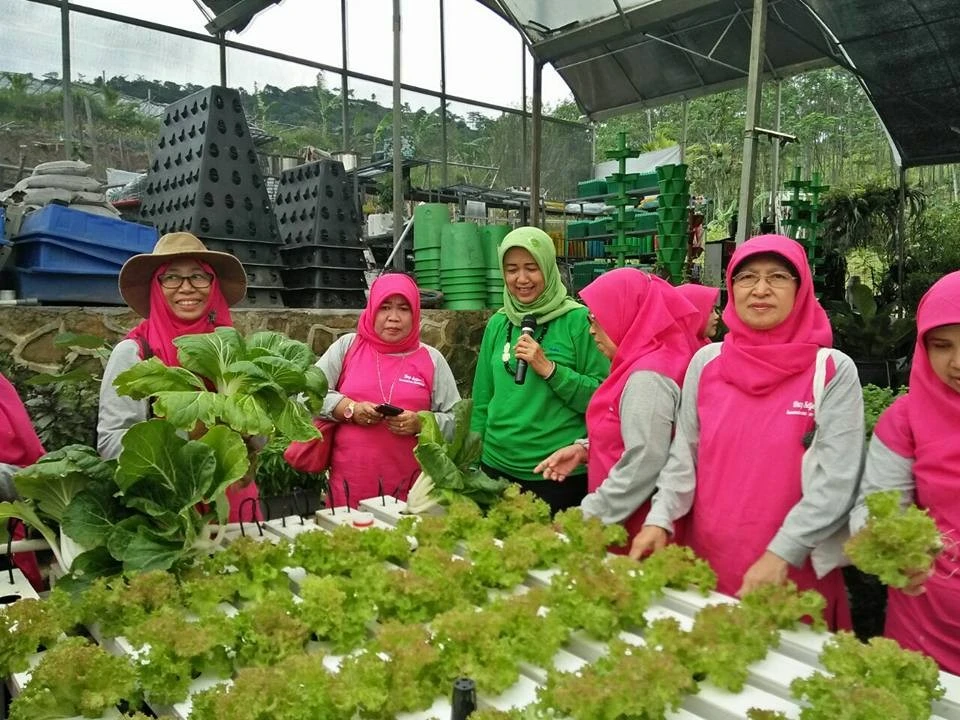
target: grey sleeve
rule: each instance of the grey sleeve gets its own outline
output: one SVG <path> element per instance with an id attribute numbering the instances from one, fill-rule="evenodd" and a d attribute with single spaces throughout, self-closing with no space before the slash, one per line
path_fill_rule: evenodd
<path id="1" fill-rule="evenodd" d="M 598 517 L 605 525 L 624 521 L 653 494 L 661 471 L 669 454 L 671 436 L 680 398 L 680 388 L 670 379 L 651 370 L 632 373 L 625 386 L 620 401 L 620 428 L 624 446 L 624 452 L 597 489 L 585 497 L 581 504 L 584 515 Z"/>
<path id="2" fill-rule="evenodd" d="M 14 501 L 18 499 L 18 495 L 12 479 L 13 475 L 20 469 L 18 466 L 6 463 L 0 463 L 0 501 Z"/>
<path id="3" fill-rule="evenodd" d="M 120 396 L 113 384 L 115 378 L 122 372 L 128 369 L 140 361 L 138 344 L 132 340 L 123 340 L 114 347 L 109 358 L 101 381 L 97 430 L 97 450 L 104 459 L 112 459 L 118 457 L 122 448 L 121 442 L 125 433 L 131 426 L 148 418 L 149 404 L 147 400 L 138 401 L 126 396 Z"/>
<path id="4" fill-rule="evenodd" d="M 790 511 L 767 549 L 795 566 L 801 566 L 813 548 L 847 525 L 856 498 L 863 464 L 864 430 L 863 395 L 856 367 L 851 359 L 838 351 L 832 351 L 837 373 L 825 387 L 820 407 L 817 411 L 817 436 L 809 452 L 815 453 L 803 479 L 803 496 Z"/>
<path id="5" fill-rule="evenodd" d="M 657 488 L 645 525 L 653 525 L 663 528 L 672 534 L 674 522 L 688 513 L 692 506 L 696 484 L 697 457 L 699 444 L 699 420 L 697 410 L 697 399 L 701 374 L 705 366 L 719 355 L 723 343 L 712 343 L 699 350 L 692 359 L 685 375 L 674 436 L 667 461 L 657 481 Z"/>
<path id="6" fill-rule="evenodd" d="M 912 470 L 914 461 L 910 458 L 901 456 L 890 449 L 874 434 L 870 442 L 864 471 L 856 503 L 850 517 L 850 533 L 855 534 L 866 524 L 868 516 L 865 499 L 869 495 L 879 492 L 897 490 L 902 494 L 902 504 L 906 506 L 914 502 L 915 481 Z"/>
<path id="7" fill-rule="evenodd" d="M 316 363 L 316 367 L 320 368 L 326 377 L 328 384 L 328 391 L 324 399 L 321 415 L 328 419 L 333 419 L 332 412 L 339 402 L 343 399 L 344 395 L 336 390 L 343 367 L 343 362 L 347 351 L 357 337 L 356 333 L 349 333 L 338 338 L 323 354 Z"/>
<path id="8" fill-rule="evenodd" d="M 434 413 L 441 431 L 447 439 L 453 438 L 454 424 L 453 407 L 461 398 L 456 382 L 451 369 L 445 358 L 437 349 L 431 346 L 425 345 L 435 366 L 431 402 L 431 408 Z"/>

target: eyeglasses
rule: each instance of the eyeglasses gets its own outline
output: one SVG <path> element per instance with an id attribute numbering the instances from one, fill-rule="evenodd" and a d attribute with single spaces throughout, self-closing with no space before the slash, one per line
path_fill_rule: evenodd
<path id="1" fill-rule="evenodd" d="M 184 280 L 188 281 L 193 288 L 200 289 L 208 288 L 211 284 L 213 276 L 207 273 L 201 273 L 197 272 L 187 276 L 181 275 L 174 273 L 167 273 L 159 276 L 158 280 L 161 286 L 167 289 L 177 289 L 181 287 Z"/>
<path id="2" fill-rule="evenodd" d="M 767 274 L 761 274 L 753 272 L 741 272 L 734 276 L 732 280 L 734 285 L 740 288 L 753 288 L 763 279 L 771 289 L 782 289 L 787 287 L 798 279 L 794 276 L 785 271 L 778 271 Z"/>

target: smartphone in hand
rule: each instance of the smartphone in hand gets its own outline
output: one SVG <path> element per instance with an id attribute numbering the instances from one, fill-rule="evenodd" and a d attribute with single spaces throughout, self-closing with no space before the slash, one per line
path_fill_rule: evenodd
<path id="1" fill-rule="evenodd" d="M 394 417 L 400 415 L 403 411 L 403 409 L 387 403 L 383 403 L 375 407 L 376 412 L 388 417 Z"/>

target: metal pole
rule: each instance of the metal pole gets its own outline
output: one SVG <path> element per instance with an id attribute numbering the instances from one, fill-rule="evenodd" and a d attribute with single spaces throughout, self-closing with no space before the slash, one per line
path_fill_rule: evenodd
<path id="1" fill-rule="evenodd" d="M 898 289 L 897 294 L 899 309 L 903 310 L 904 259 L 905 245 L 905 221 L 906 199 L 906 170 L 902 165 L 899 169 L 899 192 L 898 213 L 896 230 L 897 238 L 898 272 Z"/>
<path id="2" fill-rule="evenodd" d="M 685 151 L 688 138 L 688 101 L 685 97 L 682 104 L 682 138 L 680 148 L 680 162 L 685 163 Z"/>
<path id="3" fill-rule="evenodd" d="M 225 32 L 221 32 L 217 34 L 219 49 L 220 71 L 220 85 L 223 87 L 227 87 L 227 64 L 226 55 Z"/>
<path id="4" fill-rule="evenodd" d="M 73 160 L 74 113 L 73 108 L 71 69 L 69 10 L 69 0 L 62 0 L 61 7 L 62 70 L 63 106 L 64 125 L 63 132 L 65 159 Z"/>
<path id="5" fill-rule="evenodd" d="M 754 180 L 756 165 L 756 155 L 757 137 L 755 131 L 760 113 L 762 80 L 761 76 L 764 57 L 765 34 L 767 17 L 767 0 L 755 0 L 753 6 L 750 58 L 748 81 L 743 156 L 739 202 L 738 224 L 735 244 L 740 245 L 749 237 L 752 226 L 752 207 L 754 199 Z"/>
<path id="6" fill-rule="evenodd" d="M 590 141 L 591 146 L 590 149 L 591 165 L 590 169 L 592 178 L 596 177 L 597 167 L 597 123 L 590 121 L 589 125 Z"/>
<path id="7" fill-rule="evenodd" d="M 522 72 L 521 82 L 522 104 L 521 129 L 521 136 L 522 148 L 520 154 L 521 158 L 527 152 L 528 144 L 527 115 L 527 79 L 526 75 L 527 69 L 527 50 L 521 38 L 521 52 L 522 56 L 521 60 Z M 526 184 L 529 186 L 529 180 Z"/>
<path id="8" fill-rule="evenodd" d="M 773 141 L 772 173 L 770 207 L 770 219 L 774 224 L 774 232 L 779 232 L 779 226 L 778 199 L 780 180 L 780 159 L 781 143 L 776 137 Z M 781 127 L 782 89 L 782 83 L 779 79 L 776 83 L 776 107 L 775 130 L 780 131 Z"/>
<path id="9" fill-rule="evenodd" d="M 537 59 L 534 64 L 532 111 L 531 129 L 532 133 L 532 145 L 530 195 L 531 210 L 530 225 L 535 226 L 540 226 L 540 189 L 542 122 L 542 73 L 543 63 Z"/>
<path id="10" fill-rule="evenodd" d="M 400 238 L 396 240 L 394 245 L 390 254 L 384 263 L 384 265 L 379 274 L 381 274 L 391 262 L 394 258 L 398 251 L 400 246 L 410 230 L 413 226 L 413 220 L 412 218 L 406 222 L 399 237 Z"/>
<path id="11" fill-rule="evenodd" d="M 393 0 L 393 165 L 393 228 L 394 242 L 399 243 L 402 232 L 404 199 L 403 194 L 401 131 L 401 0 Z M 404 270 L 405 262 L 404 254 L 401 250 L 394 259 L 394 268 L 400 271 Z"/>
<path id="12" fill-rule="evenodd" d="M 441 66 L 440 91 L 441 131 L 441 187 L 446 187 L 448 183 L 447 146 L 447 113 L 446 90 L 445 15 L 445 0 L 439 0 L 440 30 L 440 62 Z"/>
<path id="13" fill-rule="evenodd" d="M 341 36 L 342 50 L 341 101 L 342 147 L 344 151 L 350 149 L 350 141 L 348 127 L 349 118 L 348 113 L 348 91 L 349 93 L 347 71 L 348 67 L 347 0 L 341 0 Z M 356 165 L 359 165 L 359 157 Z"/>

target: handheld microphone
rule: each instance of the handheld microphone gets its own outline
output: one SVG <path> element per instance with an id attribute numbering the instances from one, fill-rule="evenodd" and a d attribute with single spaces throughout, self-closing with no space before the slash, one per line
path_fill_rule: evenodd
<path id="1" fill-rule="evenodd" d="M 522 318 L 520 329 L 521 335 L 533 335 L 537 327 L 537 322 L 535 317 L 531 315 L 527 315 Z M 527 370 L 528 364 L 525 360 L 517 359 L 517 367 L 515 375 L 515 383 L 519 385 L 524 383 Z"/>

